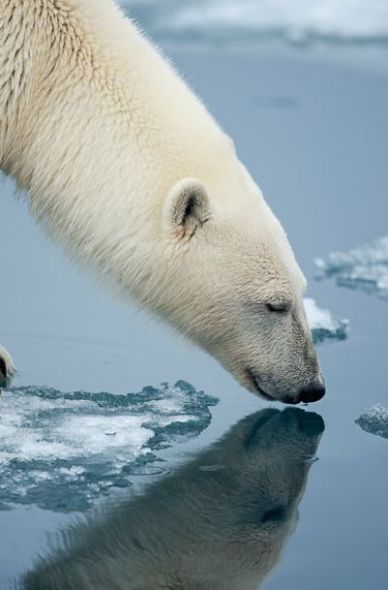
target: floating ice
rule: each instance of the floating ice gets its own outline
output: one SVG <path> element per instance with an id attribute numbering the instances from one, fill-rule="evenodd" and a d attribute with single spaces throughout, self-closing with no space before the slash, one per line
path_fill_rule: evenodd
<path id="1" fill-rule="evenodd" d="M 189 384 L 179 380 L 173 388 L 164 384 L 160 389 L 145 387 L 140 393 L 120 395 L 81 392 L 65 393 L 42 387 L 19 387 L 3 393 L 0 399 L 0 510 L 14 504 L 25 504 L 58 511 L 78 511 L 87 509 L 98 496 L 109 493 L 112 488 L 130 487 L 130 478 L 137 473 L 164 471 L 156 464 L 162 460 L 155 453 L 175 443 L 196 436 L 209 425 L 211 418 L 209 407 L 217 404 L 217 399 L 196 390 Z"/>
<path id="2" fill-rule="evenodd" d="M 319 308 L 314 300 L 310 298 L 306 298 L 304 301 L 307 317 L 312 333 L 314 341 L 317 344 L 327 340 L 343 340 L 347 338 L 349 327 L 349 320 L 336 320 L 329 311 Z"/>
<path id="3" fill-rule="evenodd" d="M 384 298 L 388 298 L 388 235 L 358 248 L 353 249 L 346 253 L 337 252 L 330 255 L 327 261 L 320 259 L 316 259 L 316 264 L 321 272 L 320 277 L 333 278 L 339 286 L 362 290 L 368 293 L 374 294 Z"/>
<path id="4" fill-rule="evenodd" d="M 181 42 L 221 42 L 225 44 L 247 43 L 262 39 L 281 39 L 293 43 L 302 43 L 316 40 L 334 43 L 386 43 L 388 39 L 388 3 L 384 0 L 295 0 L 288 2 L 284 0 L 184 0 L 122 0 L 121 4 L 148 30 L 158 37 Z"/>
<path id="5" fill-rule="evenodd" d="M 370 409 L 364 412 L 356 422 L 356 423 L 360 425 L 363 430 L 369 433 L 383 437 L 388 439 L 388 408 L 387 408 L 380 404 L 377 404 Z"/>

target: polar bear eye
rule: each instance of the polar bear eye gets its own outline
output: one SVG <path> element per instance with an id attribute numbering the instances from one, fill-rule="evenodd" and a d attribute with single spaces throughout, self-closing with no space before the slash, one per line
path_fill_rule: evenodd
<path id="1" fill-rule="evenodd" d="M 267 303 L 266 306 L 267 310 L 272 313 L 276 313 L 280 314 L 281 313 L 286 313 L 288 312 L 290 308 L 289 304 L 285 302 L 280 302 L 282 303 Z"/>

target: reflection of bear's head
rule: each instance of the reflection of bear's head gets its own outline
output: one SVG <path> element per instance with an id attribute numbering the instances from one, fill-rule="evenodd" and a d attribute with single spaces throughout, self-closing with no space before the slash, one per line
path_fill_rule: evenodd
<path id="1" fill-rule="evenodd" d="M 241 164 L 230 154 L 224 158 L 231 170 L 225 172 L 225 182 L 221 187 L 215 182 L 202 183 L 194 179 L 185 179 L 177 183 L 171 192 L 164 209 L 165 235 L 165 249 L 169 268 L 164 270 L 163 295 L 155 289 L 154 296 L 160 303 L 160 311 L 223 364 L 243 386 L 267 399 L 273 399 L 288 403 L 313 402 L 318 400 L 326 393 L 304 308 L 303 299 L 306 283 L 281 225 L 267 205 L 258 188 Z"/>
<path id="2" fill-rule="evenodd" d="M 27 576 L 23 586 L 24 590 L 193 590 L 256 590 L 263 579 L 278 561 L 282 547 L 295 526 L 298 505 L 303 494 L 311 461 L 316 451 L 324 426 L 322 419 L 315 414 L 293 409 L 282 411 L 267 409 L 242 420 L 222 439 L 174 474 L 152 485 L 144 495 L 123 504 L 109 515 L 75 528 L 67 534 L 65 547 Z"/>

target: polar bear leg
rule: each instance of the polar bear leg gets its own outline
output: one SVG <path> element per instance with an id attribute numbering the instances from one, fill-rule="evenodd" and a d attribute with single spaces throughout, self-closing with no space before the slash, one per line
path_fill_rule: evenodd
<path id="1" fill-rule="evenodd" d="M 0 388 L 2 387 L 4 388 L 8 386 L 15 372 L 15 366 L 11 357 L 9 353 L 0 345 Z"/>

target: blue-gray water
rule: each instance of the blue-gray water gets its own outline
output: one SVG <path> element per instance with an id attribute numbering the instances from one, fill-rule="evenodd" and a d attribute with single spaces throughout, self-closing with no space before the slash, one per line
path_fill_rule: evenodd
<path id="1" fill-rule="evenodd" d="M 263 587 L 269 590 L 287 590 L 340 588 L 344 590 L 386 589 L 388 513 L 386 509 L 388 441 L 363 431 L 355 421 L 365 409 L 379 402 L 388 407 L 388 379 L 386 357 L 388 325 L 387 302 L 358 290 L 342 289 L 330 281 L 314 282 L 316 256 L 325 259 L 332 251 L 344 251 L 387 233 L 388 204 L 386 199 L 388 138 L 388 73 L 384 65 L 387 56 L 378 55 L 369 63 L 367 57 L 360 63 L 310 54 L 261 51 L 249 54 L 190 53 L 178 49 L 172 57 L 235 141 L 240 155 L 261 185 L 271 205 L 284 223 L 301 265 L 311 280 L 311 295 L 338 318 L 350 318 L 351 332 L 345 342 L 325 344 L 319 349 L 328 389 L 326 399 L 310 408 L 322 415 L 326 427 L 300 508 L 299 525 L 285 547 L 280 563 Z M 164 464 L 172 474 L 174 464 L 191 460 L 195 452 L 208 446 L 244 417 L 267 406 L 239 387 L 210 357 L 188 345 L 163 326 L 119 302 L 67 262 L 57 248 L 46 241 L 27 214 L 23 204 L 11 199 L 12 185 L 7 181 L 1 187 L 1 339 L 14 355 L 20 371 L 14 386 L 45 385 L 57 390 L 120 393 L 141 391 L 144 386 L 183 380 L 221 400 L 211 411 L 213 418 L 207 429 L 194 439 L 163 451 Z M 47 545 L 46 532 L 53 533 L 70 520 L 69 515 L 27 506 L 0 512 L 0 588 L 5 590 L 11 580 L 21 574 Z M 161 476 L 138 476 L 137 492 L 145 479 L 151 482 Z"/>

